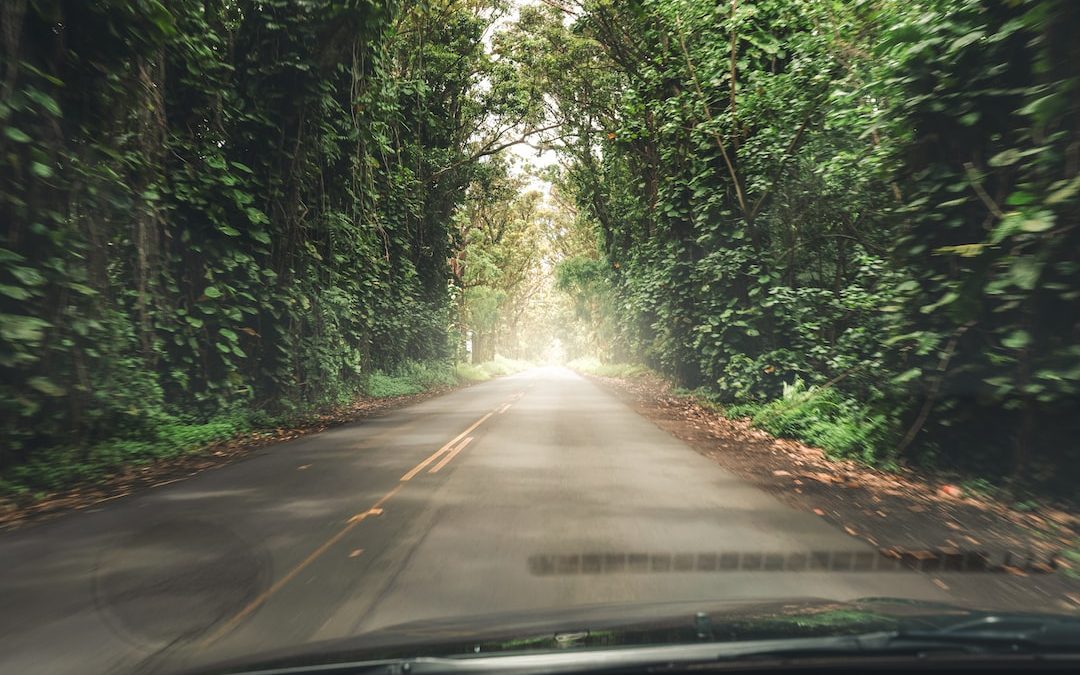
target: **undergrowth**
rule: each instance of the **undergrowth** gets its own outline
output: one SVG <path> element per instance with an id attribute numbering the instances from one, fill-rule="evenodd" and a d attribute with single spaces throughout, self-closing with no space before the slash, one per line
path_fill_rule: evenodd
<path id="1" fill-rule="evenodd" d="M 807 387 L 798 379 L 792 384 L 785 384 L 781 398 L 765 403 L 753 403 L 728 406 L 724 412 L 728 417 L 748 417 L 753 425 L 776 436 L 796 439 L 820 448 L 833 458 L 854 459 L 870 465 L 892 468 L 896 467 L 896 458 L 891 441 L 887 421 L 882 415 L 872 412 L 869 406 L 858 402 L 829 387 Z"/>
<path id="2" fill-rule="evenodd" d="M 605 377 L 630 378 L 639 377 L 651 372 L 645 365 L 630 363 L 604 363 L 593 357 L 581 357 L 566 364 L 572 369 L 587 374 Z"/>
<path id="3" fill-rule="evenodd" d="M 245 433 L 266 429 L 301 426 L 325 406 L 312 406 L 306 409 L 295 408 L 275 414 L 261 408 L 239 408 L 202 421 L 162 415 L 136 437 L 108 439 L 85 447 L 66 446 L 39 449 L 30 461 L 5 468 L 0 480 L 0 499 L 19 501 L 41 498 L 49 493 L 79 484 L 102 479 L 127 467 L 138 466 L 197 452 L 209 446 L 227 441 Z M 477 364 L 424 363 L 412 362 L 390 373 L 375 371 L 368 376 L 360 396 L 374 398 L 402 396 L 478 382 L 521 371 L 531 364 L 497 356 L 493 361 Z"/>
<path id="4" fill-rule="evenodd" d="M 726 404 L 720 393 L 706 388 L 690 389 L 675 388 L 674 393 L 679 396 L 689 397 L 702 406 L 733 418 L 749 418 L 752 425 L 775 436 L 795 439 L 820 448 L 833 458 L 857 460 L 866 464 L 886 468 L 895 468 L 897 460 L 890 426 L 884 416 L 874 413 L 869 406 L 856 401 L 831 388 L 807 386 L 797 378 L 792 384 L 785 384 L 780 398 L 764 403 Z M 622 363 L 607 364 L 591 356 L 570 361 L 569 367 L 582 373 L 619 378 L 634 378 L 652 372 L 643 365 Z"/>

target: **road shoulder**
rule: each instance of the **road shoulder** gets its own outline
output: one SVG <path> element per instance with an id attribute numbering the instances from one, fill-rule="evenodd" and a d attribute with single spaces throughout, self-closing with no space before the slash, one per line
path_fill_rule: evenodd
<path id="1" fill-rule="evenodd" d="M 1050 506 L 1024 513 L 976 494 L 965 494 L 947 484 L 911 471 L 885 472 L 851 462 L 830 460 L 822 451 L 789 439 L 779 439 L 751 426 L 747 420 L 729 419 L 687 397 L 674 394 L 667 383 L 655 377 L 616 378 L 586 375 L 590 379 L 619 397 L 637 412 L 732 473 L 798 509 L 814 513 L 834 526 L 890 555 L 898 555 L 929 571 L 946 571 L 957 561 L 980 556 L 1007 584 L 1014 582 L 1016 595 L 1028 595 L 1032 607 L 1052 606 L 1061 611 L 1080 611 L 1080 570 L 1063 552 L 1079 550 L 1077 515 Z"/>
<path id="2" fill-rule="evenodd" d="M 144 490 L 181 481 L 246 458 L 256 450 L 317 433 L 342 425 L 360 422 L 470 386 L 464 385 L 437 388 L 415 394 L 379 398 L 361 397 L 347 405 L 328 408 L 306 416 L 295 425 L 242 433 L 230 439 L 205 446 L 175 457 L 129 466 L 101 480 L 89 482 L 20 502 L 0 499 L 0 531 L 14 529 L 99 505 L 133 495 Z"/>

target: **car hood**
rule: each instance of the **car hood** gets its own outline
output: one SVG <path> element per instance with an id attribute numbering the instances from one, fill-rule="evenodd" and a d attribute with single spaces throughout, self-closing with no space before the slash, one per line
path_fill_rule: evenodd
<path id="1" fill-rule="evenodd" d="M 462 618 L 425 620 L 390 626 L 345 639 L 307 643 L 297 647 L 225 663 L 194 672 L 207 674 L 389 659 L 536 652 L 641 645 L 682 644 L 703 641 L 730 642 L 860 634 L 875 631 L 940 628 L 984 613 L 942 604 L 891 598 L 867 598 L 845 603 L 813 598 L 799 598 L 778 602 L 683 602 L 581 606 L 543 611 L 511 612 Z"/>

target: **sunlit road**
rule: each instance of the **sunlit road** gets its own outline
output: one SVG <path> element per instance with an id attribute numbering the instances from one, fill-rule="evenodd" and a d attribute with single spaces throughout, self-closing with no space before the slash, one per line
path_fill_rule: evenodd
<path id="1" fill-rule="evenodd" d="M 897 572 L 777 571 L 745 569 L 777 559 L 754 554 L 796 554 L 811 551 L 871 552 L 870 548 L 811 514 L 795 511 L 735 478 L 636 414 L 606 391 L 566 370 L 548 367 L 481 384 L 373 419 L 257 451 L 241 462 L 0 536 L 0 673 L 170 672 L 178 666 L 344 636 L 424 618 L 473 616 L 487 613 L 618 602 L 890 596 L 948 600 L 924 575 Z"/>

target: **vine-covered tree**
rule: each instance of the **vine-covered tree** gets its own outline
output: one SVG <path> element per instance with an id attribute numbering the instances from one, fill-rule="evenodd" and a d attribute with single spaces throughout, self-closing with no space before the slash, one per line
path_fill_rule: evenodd
<path id="1" fill-rule="evenodd" d="M 586 303 L 605 283 L 614 297 L 603 320 L 650 365 L 727 403 L 741 405 L 769 430 L 804 437 L 836 453 L 878 462 L 942 461 L 991 475 L 1073 485 L 1075 418 L 1080 373 L 1080 293 L 1077 289 L 1078 102 L 1073 74 L 1078 11 L 1074 3 L 1051 1 L 924 0 L 829 3 L 806 0 L 640 0 L 625 2 L 540 3 L 521 13 L 516 37 L 501 46 L 534 83 L 536 115 L 558 120 L 561 135 L 552 143 L 568 160 L 567 178 L 578 207 L 600 234 L 603 268 L 578 260 L 563 266 L 564 286 Z"/>
<path id="2" fill-rule="evenodd" d="M 501 2 L 305 1 L 17 0 L 1 4 L 0 179 L 0 411 L 0 467 L 8 477 L 33 476 L 49 484 L 50 468 L 34 465 L 39 448 L 69 445 L 76 467 L 87 448 L 108 437 L 151 438 L 170 423 L 207 421 L 226 410 L 280 411 L 347 399 L 356 393 L 369 370 L 451 355 L 448 257 L 455 238 L 449 223 L 486 151 L 482 138 L 495 114 L 513 105 L 505 90 L 480 86 L 496 67 L 483 45 L 485 29 L 505 10 Z M 139 458 L 145 446 L 116 444 L 116 464 Z"/>

